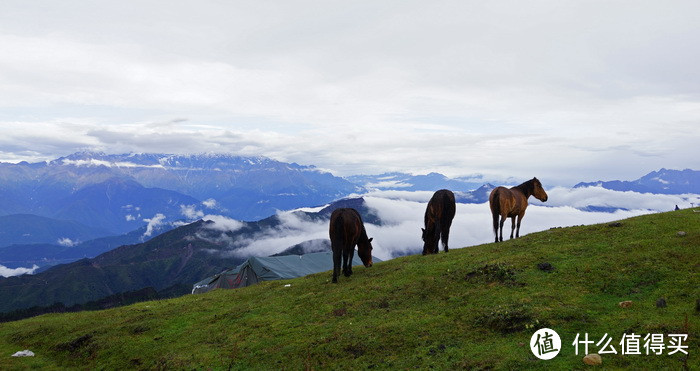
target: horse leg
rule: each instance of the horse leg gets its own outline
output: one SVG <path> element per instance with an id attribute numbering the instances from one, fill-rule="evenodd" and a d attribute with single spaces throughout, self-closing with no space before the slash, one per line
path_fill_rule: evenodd
<path id="1" fill-rule="evenodd" d="M 338 281 L 338 277 L 340 272 L 341 258 L 342 258 L 341 253 L 341 248 L 337 244 L 333 244 L 332 250 L 333 252 L 333 270 L 332 283 L 337 283 Z"/>
<path id="2" fill-rule="evenodd" d="M 354 245 L 350 250 L 348 255 L 348 263 L 347 268 L 348 272 L 348 276 L 353 274 L 352 268 L 355 250 Z"/>
<path id="3" fill-rule="evenodd" d="M 493 229 L 495 236 L 495 242 L 499 242 L 498 235 L 499 219 L 499 215 L 495 213 L 494 212 L 492 216 L 493 222 Z"/>
<path id="4" fill-rule="evenodd" d="M 347 252 L 348 248 L 346 245 L 343 249 L 342 256 L 342 268 L 344 276 L 348 277 L 349 275 L 347 269 L 348 261 L 347 263 L 348 257 L 348 256 Z"/>
<path id="5" fill-rule="evenodd" d="M 439 220 L 439 216 L 436 217 L 438 218 L 434 226 L 434 231 L 433 240 L 434 244 L 432 246 L 432 254 L 437 254 L 439 253 L 439 249 L 440 239 L 442 227 L 441 221 Z"/>
<path id="6" fill-rule="evenodd" d="M 499 228 L 500 232 L 500 237 L 499 239 L 501 243 L 503 240 L 503 227 L 507 216 L 501 215 L 500 221 L 499 225 L 500 224 Z"/>
<path id="7" fill-rule="evenodd" d="M 511 220 L 511 230 L 510 239 L 513 239 L 514 237 L 515 226 L 516 222 L 515 223 L 516 216 L 514 216 L 510 218 Z"/>
<path id="8" fill-rule="evenodd" d="M 450 228 L 450 225 L 446 225 L 448 226 L 442 228 L 441 236 L 441 240 L 443 245 L 444 252 L 448 252 L 449 251 L 448 244 Z"/>
<path id="9" fill-rule="evenodd" d="M 524 215 L 524 212 L 518 216 L 516 230 L 516 238 L 520 237 L 519 236 L 519 231 L 522 219 Z"/>
<path id="10" fill-rule="evenodd" d="M 354 254 L 354 245 L 347 248 L 344 250 L 343 259 L 343 272 L 346 277 L 349 277 L 352 273 L 352 262 Z"/>

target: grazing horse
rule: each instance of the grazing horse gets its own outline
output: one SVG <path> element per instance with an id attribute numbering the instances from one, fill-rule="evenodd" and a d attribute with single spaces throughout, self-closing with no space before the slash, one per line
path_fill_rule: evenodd
<path id="1" fill-rule="evenodd" d="M 446 189 L 442 189 L 434 193 L 427 206 L 424 218 L 425 228 L 421 228 L 424 245 L 422 254 L 437 254 L 439 250 L 438 246 L 438 242 L 441 238 L 445 253 L 449 251 L 448 244 L 450 227 L 456 210 L 454 193 Z"/>
<path id="2" fill-rule="evenodd" d="M 512 225 L 510 238 L 513 239 L 513 232 L 515 229 L 515 238 L 519 237 L 519 231 L 522 219 L 528 204 L 528 199 L 531 195 L 543 202 L 547 201 L 548 197 L 542 186 L 541 182 L 536 178 L 530 180 L 512 188 L 498 187 L 492 190 L 489 197 L 489 201 L 493 219 L 493 227 L 495 235 L 495 242 L 499 242 L 499 225 L 500 227 L 500 241 L 503 241 L 503 226 L 506 218 L 511 218 Z M 516 228 L 516 216 L 517 218 L 517 231 Z"/>
<path id="3" fill-rule="evenodd" d="M 371 244 L 372 238 L 368 238 L 366 232 L 363 222 L 360 215 L 355 209 L 349 208 L 340 208 L 335 210 L 331 213 L 329 232 L 333 256 L 333 275 L 332 282 L 336 284 L 339 275 L 341 260 L 342 256 L 343 270 L 344 276 L 349 277 L 352 273 L 352 262 L 354 254 L 354 249 L 357 244 L 358 250 L 358 255 L 365 267 L 370 267 L 373 265 L 371 252 L 373 248 Z"/>

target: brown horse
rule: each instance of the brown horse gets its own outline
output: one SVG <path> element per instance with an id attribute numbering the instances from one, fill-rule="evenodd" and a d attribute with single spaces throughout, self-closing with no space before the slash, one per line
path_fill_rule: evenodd
<path id="1" fill-rule="evenodd" d="M 445 253 L 449 251 L 448 244 L 450 229 L 456 210 L 454 193 L 446 189 L 442 189 L 434 193 L 427 206 L 424 218 L 425 228 L 422 228 L 422 238 L 424 242 L 423 255 L 432 254 L 437 254 L 439 250 L 438 246 L 438 242 L 441 238 Z"/>
<path id="2" fill-rule="evenodd" d="M 349 277 L 352 273 L 352 262 L 354 255 L 354 249 L 357 244 L 358 250 L 358 255 L 366 268 L 373 265 L 371 252 L 373 248 L 371 244 L 372 238 L 368 238 L 366 232 L 363 222 L 360 215 L 355 209 L 349 208 L 340 208 L 335 210 L 331 213 L 329 232 L 333 254 L 333 275 L 332 282 L 336 284 L 339 275 L 341 260 L 342 256 L 343 270 L 344 276 Z"/>
<path id="3" fill-rule="evenodd" d="M 528 197 L 533 196 L 543 202 L 547 201 L 548 197 L 537 177 L 526 182 L 512 188 L 498 187 L 493 189 L 489 197 L 490 208 L 493 216 L 493 227 L 495 235 L 495 242 L 499 242 L 499 225 L 500 227 L 500 241 L 503 241 L 503 226 L 506 218 L 511 218 L 512 225 L 510 238 L 513 239 L 513 232 L 515 229 L 515 238 L 519 237 L 519 231 L 522 219 L 528 204 Z M 517 231 L 516 228 L 516 216 L 517 218 Z"/>

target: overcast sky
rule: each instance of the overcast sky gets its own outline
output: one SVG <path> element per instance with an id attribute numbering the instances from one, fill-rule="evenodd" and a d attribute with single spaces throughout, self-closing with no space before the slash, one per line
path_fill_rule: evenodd
<path id="1" fill-rule="evenodd" d="M 545 185 L 569 185 L 583 180 L 634 179 L 659 168 L 698 168 L 700 125 L 700 1 L 376 1 L 24 1 L 3 0 L 0 11 L 0 161 L 48 160 L 80 150 L 98 150 L 110 153 L 139 152 L 193 153 L 212 152 L 267 156 L 278 160 L 317 165 L 338 175 L 400 171 L 416 173 L 439 172 L 452 176 L 479 174 L 527 179 L 537 175 Z"/>

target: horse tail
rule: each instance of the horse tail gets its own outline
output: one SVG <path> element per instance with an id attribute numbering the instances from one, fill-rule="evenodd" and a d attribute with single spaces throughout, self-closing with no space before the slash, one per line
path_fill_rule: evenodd
<path id="1" fill-rule="evenodd" d="M 450 192 L 446 192 L 443 196 L 442 205 L 443 203 L 443 210 L 441 214 L 441 221 L 442 225 L 449 227 L 451 224 L 456 212 L 454 193 Z"/>
<path id="2" fill-rule="evenodd" d="M 333 226 L 334 234 L 332 238 L 343 241 L 345 240 L 345 230 L 343 214 L 339 213 L 333 222 Z"/>
<path id="3" fill-rule="evenodd" d="M 500 204 L 501 191 L 500 187 L 493 190 L 489 198 L 491 211 L 492 212 L 493 228 L 496 237 L 498 237 L 499 219 L 501 212 L 501 202 Z"/>

